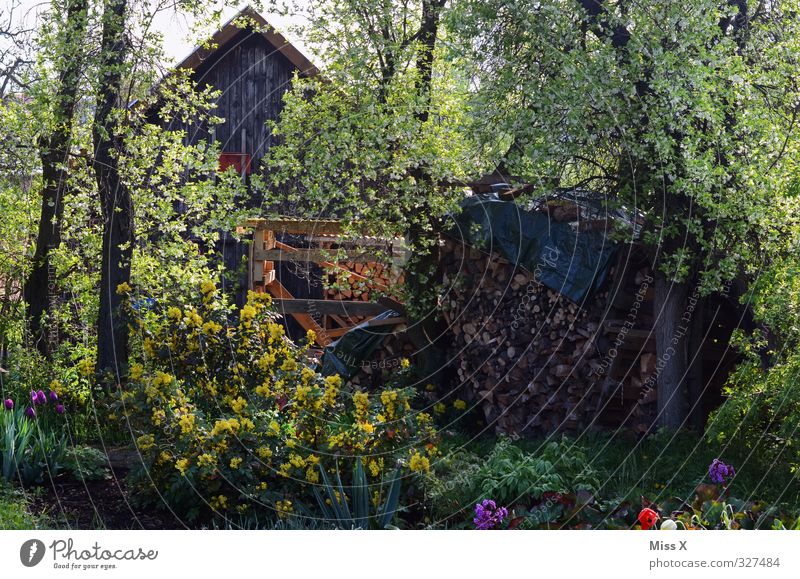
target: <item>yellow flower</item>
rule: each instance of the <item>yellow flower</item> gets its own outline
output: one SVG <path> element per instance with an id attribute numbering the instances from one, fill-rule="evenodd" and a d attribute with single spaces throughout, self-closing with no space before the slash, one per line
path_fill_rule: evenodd
<path id="1" fill-rule="evenodd" d="M 381 470 L 381 465 L 378 461 L 374 460 L 370 460 L 368 466 L 369 470 L 373 477 L 379 477 Z M 381 461 L 382 464 L 382 458 Z"/>
<path id="2" fill-rule="evenodd" d="M 273 322 L 268 324 L 268 329 L 270 336 L 273 341 L 277 340 L 283 336 L 284 330 L 282 326 Z"/>
<path id="3" fill-rule="evenodd" d="M 430 467 L 429 459 L 416 451 L 410 458 L 409 467 L 411 471 L 418 472 L 425 472 L 429 471 Z"/>
<path id="4" fill-rule="evenodd" d="M 364 422 L 359 424 L 359 425 L 363 431 L 371 434 L 375 431 L 374 425 L 368 422 Z"/>
<path id="5" fill-rule="evenodd" d="M 195 415 L 187 413 L 182 415 L 179 419 L 179 423 L 183 434 L 188 434 L 192 432 L 194 428 L 195 422 Z"/>
<path id="6" fill-rule="evenodd" d="M 281 366 L 281 370 L 288 372 L 293 372 L 297 369 L 298 365 L 296 361 L 292 358 L 287 358 Z"/>
<path id="7" fill-rule="evenodd" d="M 228 500 L 226 496 L 222 495 L 217 496 L 212 498 L 210 505 L 212 509 L 219 510 L 226 509 Z"/>
<path id="8" fill-rule="evenodd" d="M 160 426 L 163 422 L 166 416 L 164 411 L 160 409 L 154 408 L 152 412 L 151 422 L 155 426 Z"/>
<path id="9" fill-rule="evenodd" d="M 247 404 L 246 400 L 240 396 L 230 402 L 231 409 L 237 414 L 241 414 L 244 409 L 246 408 Z"/>
<path id="10" fill-rule="evenodd" d="M 216 334 L 220 332 L 222 328 L 222 326 L 213 321 L 209 321 L 203 324 L 202 329 L 205 334 L 212 335 Z"/>
<path id="11" fill-rule="evenodd" d="M 190 462 L 187 458 L 182 458 L 177 460 L 175 464 L 176 469 L 180 471 L 181 475 L 184 476 L 189 467 Z"/>
<path id="12" fill-rule="evenodd" d="M 78 368 L 80 373 L 85 376 L 90 376 L 94 372 L 94 368 L 95 364 L 92 360 L 84 358 L 78 364 Z"/>
<path id="13" fill-rule="evenodd" d="M 434 384 L 430 383 L 429 382 L 426 386 L 426 390 L 429 391 L 434 391 L 435 389 L 435 388 Z"/>
<path id="14" fill-rule="evenodd" d="M 438 414 L 443 414 L 446 410 L 446 405 L 440 402 L 435 404 L 433 408 L 435 413 Z"/>
<path id="15" fill-rule="evenodd" d="M 220 434 L 225 433 L 235 434 L 239 430 L 240 426 L 239 422 L 235 417 L 230 419 L 224 419 L 216 421 L 212 430 L 211 433 L 212 436 L 216 436 Z"/>
<path id="16" fill-rule="evenodd" d="M 365 392 L 357 392 L 353 394 L 353 400 L 355 407 L 356 416 L 361 417 L 367 413 L 369 404 L 369 395 Z"/>
<path id="17" fill-rule="evenodd" d="M 264 397 L 268 397 L 271 395 L 271 391 L 269 379 L 267 378 L 262 384 L 256 387 L 256 393 Z"/>
<path id="18" fill-rule="evenodd" d="M 465 401 L 464 401 L 460 399 L 456 399 L 453 403 L 454 408 L 457 410 L 461 411 L 465 410 L 467 406 Z"/>
<path id="19" fill-rule="evenodd" d="M 230 460 L 230 466 L 233 470 L 238 469 L 241 464 L 243 460 L 244 459 L 237 457 L 235 457 Z"/>
<path id="20" fill-rule="evenodd" d="M 257 490 L 266 490 L 267 488 L 267 483 L 265 482 L 261 482 L 256 486 Z"/>
<path id="21" fill-rule="evenodd" d="M 137 438 L 137 445 L 140 451 L 147 452 L 152 449 L 155 445 L 155 439 L 153 434 L 147 434 L 141 436 Z"/>
<path id="22" fill-rule="evenodd" d="M 424 412 L 420 412 L 417 416 L 417 423 L 422 426 L 432 423 L 432 418 L 429 414 Z"/>
<path id="23" fill-rule="evenodd" d="M 177 307 L 173 306 L 168 309 L 168 310 L 167 314 L 168 318 L 178 321 L 182 318 L 182 313 L 180 309 Z"/>
<path id="24" fill-rule="evenodd" d="M 267 447 L 263 446 L 257 449 L 256 452 L 259 457 L 263 459 L 267 459 L 271 457 L 272 457 L 273 453 L 272 450 Z"/>
<path id="25" fill-rule="evenodd" d="M 201 467 L 209 466 L 210 467 L 216 466 L 217 460 L 213 455 L 203 454 L 198 457 L 198 465 Z"/>
<path id="26" fill-rule="evenodd" d="M 126 282 L 122 282 L 124 283 L 119 284 L 116 289 L 117 294 L 120 295 L 131 292 L 131 288 L 129 284 Z"/>
<path id="27" fill-rule="evenodd" d="M 249 304 L 247 304 L 240 310 L 240 319 L 243 321 L 248 321 L 253 319 L 257 313 L 255 308 Z"/>
<path id="28" fill-rule="evenodd" d="M 406 358 L 402 358 L 400 362 L 401 367 L 404 369 L 406 369 L 410 367 L 410 361 Z"/>
<path id="29" fill-rule="evenodd" d="M 131 366 L 129 373 L 129 377 L 134 380 L 140 379 L 143 374 L 143 368 L 141 364 L 136 363 Z"/>
<path id="30" fill-rule="evenodd" d="M 203 294 L 210 294 L 216 290 L 216 286 L 212 281 L 208 280 L 204 280 L 201 284 L 200 289 Z"/>
<path id="31" fill-rule="evenodd" d="M 187 321 L 187 325 L 191 327 L 200 327 L 203 322 L 202 318 L 196 311 L 192 310 L 193 311 L 188 312 L 186 316 Z"/>
<path id="32" fill-rule="evenodd" d="M 280 433 L 280 426 L 278 422 L 274 420 L 272 421 L 271 421 L 268 427 L 268 435 L 273 436 L 278 436 Z"/>
<path id="33" fill-rule="evenodd" d="M 316 334 L 313 330 L 309 329 L 306 335 L 306 339 L 309 344 L 313 344 L 316 340 Z"/>
<path id="34" fill-rule="evenodd" d="M 292 502 L 288 500 L 282 501 L 278 500 L 280 501 L 276 501 L 275 505 L 277 513 L 280 518 L 285 518 L 289 516 L 293 511 L 293 507 Z"/>
<path id="35" fill-rule="evenodd" d="M 308 468 L 306 471 L 306 480 L 311 483 L 314 484 L 319 482 L 319 475 L 316 469 L 312 468 Z"/>

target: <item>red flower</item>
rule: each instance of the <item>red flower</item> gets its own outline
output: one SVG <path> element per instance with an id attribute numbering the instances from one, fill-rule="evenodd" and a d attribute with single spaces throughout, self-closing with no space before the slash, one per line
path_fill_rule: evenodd
<path id="1" fill-rule="evenodd" d="M 638 518 L 639 521 L 643 530 L 649 530 L 656 522 L 658 517 L 657 513 L 653 510 L 649 508 L 645 508 L 640 511 Z"/>

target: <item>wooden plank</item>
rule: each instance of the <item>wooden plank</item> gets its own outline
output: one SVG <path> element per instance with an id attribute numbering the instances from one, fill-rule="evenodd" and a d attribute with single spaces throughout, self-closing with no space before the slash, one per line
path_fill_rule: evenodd
<path id="1" fill-rule="evenodd" d="M 385 306 L 389 309 L 393 310 L 401 314 L 406 315 L 406 310 L 404 304 L 387 296 L 377 297 L 377 303 Z"/>
<path id="2" fill-rule="evenodd" d="M 381 320 L 373 319 L 366 321 L 366 327 L 372 327 L 391 326 L 407 324 L 407 319 L 398 317 L 398 318 L 381 319 Z M 336 338 L 340 337 L 356 327 L 356 325 L 351 326 L 325 330 L 328 337 L 332 338 Z"/>
<path id="3" fill-rule="evenodd" d="M 280 313 L 294 314 L 299 313 L 312 313 L 324 315 L 355 316 L 364 316 L 375 315 L 384 312 L 387 308 L 383 305 L 371 302 L 313 299 L 278 298 L 273 300 L 276 310 Z"/>
<path id="4" fill-rule="evenodd" d="M 307 233 L 320 235 L 325 234 L 341 234 L 343 231 L 339 220 L 311 220 L 286 218 L 274 219 L 253 218 L 245 220 L 242 227 L 270 230 L 277 232 L 288 233 Z"/>
<path id="5" fill-rule="evenodd" d="M 378 256 L 367 252 L 352 250 L 343 252 L 338 250 L 306 249 L 295 249 L 292 251 L 287 251 L 280 249 L 262 250 L 255 247 L 254 254 L 254 259 L 258 261 L 287 261 L 321 263 L 334 259 L 343 262 L 363 263 L 374 262 L 378 261 Z"/>
<path id="6" fill-rule="evenodd" d="M 323 347 L 327 346 L 332 340 L 326 335 L 325 331 L 310 315 L 301 313 L 291 314 L 297 322 L 306 330 L 313 330 L 316 335 L 316 342 Z M 293 299 L 292 295 L 278 280 L 274 280 L 265 287 L 274 298 L 273 303 L 280 301 Z"/>
<path id="7" fill-rule="evenodd" d="M 404 247 L 404 241 L 402 238 L 360 237 L 353 238 L 344 236 L 330 235 L 310 235 L 305 238 L 307 242 L 316 243 L 331 243 L 346 247 L 374 247 L 391 248 L 393 252 L 400 252 Z"/>

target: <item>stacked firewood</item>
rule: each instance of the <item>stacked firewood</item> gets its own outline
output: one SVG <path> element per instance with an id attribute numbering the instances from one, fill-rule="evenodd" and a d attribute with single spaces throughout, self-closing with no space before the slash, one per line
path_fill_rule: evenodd
<path id="1" fill-rule="evenodd" d="M 499 432 L 531 435 L 559 431 L 579 431 L 593 427 L 626 425 L 640 431 L 648 429 L 653 417 L 655 397 L 654 380 L 649 380 L 655 368 L 654 342 L 650 333 L 652 322 L 652 291 L 646 280 L 651 279 L 647 268 L 618 262 L 604 286 L 579 306 L 536 280 L 531 273 L 508 262 L 496 253 L 488 254 L 446 238 L 441 251 L 444 289 L 439 302 L 451 336 L 448 357 L 456 371 L 462 394 L 478 407 L 486 422 Z"/>
<path id="2" fill-rule="evenodd" d="M 329 275 L 328 286 L 326 290 L 326 299 L 345 300 L 375 301 L 379 295 L 390 293 L 392 288 L 400 287 L 403 283 L 402 274 L 398 274 L 391 266 L 375 262 L 365 263 L 343 263 L 339 265 L 344 269 L 333 270 Z"/>

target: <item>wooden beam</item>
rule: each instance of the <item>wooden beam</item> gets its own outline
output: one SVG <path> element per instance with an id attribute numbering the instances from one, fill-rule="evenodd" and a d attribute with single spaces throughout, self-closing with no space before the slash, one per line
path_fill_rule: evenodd
<path id="1" fill-rule="evenodd" d="M 274 299 L 273 303 L 278 313 L 292 314 L 299 313 L 311 313 L 323 315 L 356 316 L 367 316 L 379 314 L 387 310 L 385 306 L 377 303 L 358 301 L 328 300 L 316 299 L 295 299 L 290 297 Z"/>
<path id="2" fill-rule="evenodd" d="M 367 263 L 379 261 L 379 256 L 371 253 L 361 251 L 353 250 L 342 252 L 338 250 L 308 249 L 295 249 L 292 251 L 286 251 L 281 249 L 261 250 L 257 248 L 254 251 L 254 259 L 257 261 L 287 261 L 321 263 L 334 259 L 340 262 Z"/>
<path id="3" fill-rule="evenodd" d="M 313 330 L 316 335 L 316 342 L 323 347 L 327 346 L 332 340 L 325 334 L 325 330 L 310 315 L 298 312 L 291 314 L 304 330 Z M 267 290 L 274 298 L 273 303 L 294 299 L 292 295 L 277 279 L 266 285 Z"/>
<path id="4" fill-rule="evenodd" d="M 279 219 L 272 219 L 254 218 L 248 219 L 243 223 L 243 227 L 268 230 L 283 233 L 305 233 L 321 235 L 324 234 L 341 234 L 343 231 L 339 220 L 314 220 L 283 218 Z"/>

